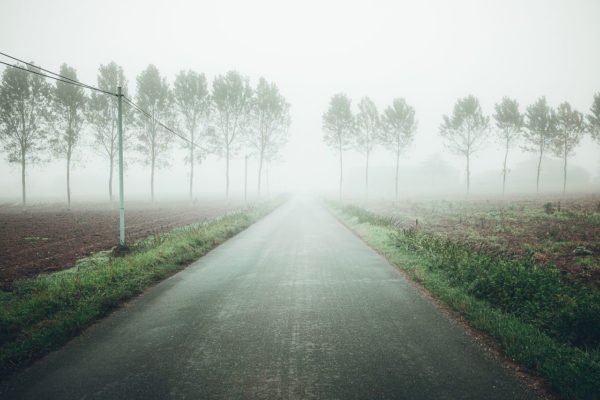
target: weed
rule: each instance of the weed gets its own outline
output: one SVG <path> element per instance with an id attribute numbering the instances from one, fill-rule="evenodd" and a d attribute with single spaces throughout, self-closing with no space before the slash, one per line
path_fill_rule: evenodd
<path id="1" fill-rule="evenodd" d="M 543 207 L 546 214 L 552 214 L 555 212 L 555 208 L 553 204 L 549 202 L 547 203 L 545 203 Z"/>
<path id="2" fill-rule="evenodd" d="M 563 281 L 560 272 L 552 266 L 538 267 L 531 257 L 508 258 L 502 253 L 490 251 L 488 247 L 476 243 L 455 241 L 415 229 L 402 229 L 362 209 L 343 207 L 339 216 L 349 221 L 346 216 L 361 215 L 352 226 L 370 245 L 378 249 L 393 263 L 400 266 L 415 280 L 421 283 L 436 296 L 464 315 L 477 328 L 485 331 L 499 342 L 506 354 L 539 371 L 566 398 L 597 398 L 600 385 L 600 291 Z M 534 250 L 529 244 L 525 244 L 532 254 Z"/>
<path id="3" fill-rule="evenodd" d="M 0 292 L 0 378 L 27 362 L 63 344 L 96 320 L 126 300 L 139 293 L 156 282 L 176 272 L 211 249 L 247 227 L 273 209 L 279 202 L 260 207 L 252 207 L 239 212 L 231 213 L 211 221 L 176 229 L 168 233 L 154 235 L 133 245 L 124 257 L 114 257 L 114 252 L 101 252 L 93 257 L 80 260 L 74 268 L 29 279 L 18 280 L 13 283 L 11 292 Z"/>

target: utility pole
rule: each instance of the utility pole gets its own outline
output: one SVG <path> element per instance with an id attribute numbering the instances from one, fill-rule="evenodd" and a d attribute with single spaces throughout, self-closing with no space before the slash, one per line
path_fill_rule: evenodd
<path id="1" fill-rule="evenodd" d="M 124 214 L 124 193 L 123 170 L 123 138 L 122 115 L 122 89 L 120 86 L 117 88 L 118 112 L 118 119 L 117 123 L 118 133 L 118 140 L 119 148 L 118 146 L 119 156 L 119 187 L 120 209 L 120 246 L 125 246 L 125 237 Z"/>

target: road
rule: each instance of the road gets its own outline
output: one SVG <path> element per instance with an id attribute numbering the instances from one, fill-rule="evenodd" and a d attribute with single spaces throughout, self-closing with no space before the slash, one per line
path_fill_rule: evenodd
<path id="1" fill-rule="evenodd" d="M 185 270 L 162 282 L 88 330 L 81 336 L 0 385 L 0 398 L 5 399 L 279 399 L 513 399 L 534 397 L 511 374 L 489 355 L 456 323 L 427 299 L 396 270 L 343 226 L 315 201 L 297 197 L 237 236 L 215 249 Z"/>

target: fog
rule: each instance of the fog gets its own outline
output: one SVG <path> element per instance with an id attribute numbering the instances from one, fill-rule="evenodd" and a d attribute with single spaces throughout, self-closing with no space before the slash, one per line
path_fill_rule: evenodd
<path id="1" fill-rule="evenodd" d="M 324 145 L 321 119 L 333 94 L 343 92 L 351 98 L 354 112 L 362 96 L 369 96 L 381 111 L 399 96 L 415 108 L 418 127 L 415 140 L 402 157 L 400 171 L 401 196 L 461 194 L 465 191 L 464 159 L 446 150 L 438 133 L 443 114 L 449 115 L 457 99 L 472 94 L 478 98 L 485 114 L 492 115 L 494 105 L 506 95 L 519 101 L 521 111 L 544 95 L 552 108 L 565 101 L 587 115 L 595 92 L 600 92 L 600 23 L 600 2 L 596 1 L 326 1 L 204 1 L 200 2 L 106 1 L 59 1 L 3 0 L 0 6 L 0 50 L 56 72 L 64 61 L 77 70 L 80 81 L 95 85 L 99 65 L 114 61 L 124 68 L 133 95 L 137 75 L 150 64 L 155 64 L 171 85 L 178 71 L 190 69 L 206 74 L 210 88 L 213 78 L 232 69 L 250 77 L 253 87 L 261 76 L 276 84 L 291 106 L 290 140 L 276 161 L 269 165 L 265 192 L 276 193 L 284 191 L 338 193 L 338 155 Z M 108 170 L 106 161 L 94 152 L 90 138 L 78 148 L 71 183 L 74 201 L 107 197 Z M 600 190 L 600 145 L 585 137 L 569 161 L 567 192 Z M 490 131 L 488 142 L 472 161 L 472 193 L 500 194 L 503 150 Z M 29 199 L 62 199 L 66 190 L 64 160 L 56 160 L 30 168 L 27 177 Z M 175 145 L 170 168 L 159 170 L 156 179 L 157 200 L 187 196 L 188 174 L 181 149 Z M 509 154 L 508 193 L 535 193 L 535 154 L 523 152 L 517 145 Z M 379 146 L 371 156 L 370 191 L 374 198 L 392 198 L 394 187 L 394 157 Z M 225 160 L 210 155 L 196 170 L 195 196 L 225 196 Z M 149 199 L 149 174 L 133 152 L 127 150 L 126 191 L 128 198 Z M 364 158 L 349 150 L 345 156 L 344 194 L 357 195 L 364 193 Z M 20 165 L 7 163 L 4 152 L 0 164 L 0 198 L 18 201 L 20 194 Z M 562 186 L 561 162 L 549 153 L 542 166 L 541 191 L 558 192 Z M 243 195 L 244 153 L 239 153 L 231 165 L 231 193 L 238 198 Z M 251 157 L 248 164 L 248 188 L 250 197 L 256 196 L 257 160 Z"/>

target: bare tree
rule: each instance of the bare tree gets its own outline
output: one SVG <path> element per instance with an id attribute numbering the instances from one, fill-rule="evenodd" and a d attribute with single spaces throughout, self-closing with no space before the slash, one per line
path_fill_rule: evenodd
<path id="1" fill-rule="evenodd" d="M 443 122 L 440 127 L 440 135 L 445 139 L 446 145 L 450 150 L 458 154 L 466 157 L 467 196 L 470 191 L 470 159 L 472 155 L 479 147 L 482 143 L 489 124 L 489 118 L 483 115 L 479 102 L 473 95 L 458 100 L 454 107 L 453 113 L 450 117 L 443 115 Z"/>
<path id="2" fill-rule="evenodd" d="M 331 98 L 328 111 L 323 114 L 322 119 L 322 125 L 324 132 L 323 139 L 327 145 L 337 150 L 339 154 L 339 165 L 340 169 L 339 182 L 339 199 L 341 202 L 342 196 L 343 164 L 343 151 L 349 147 L 352 141 L 352 136 L 354 132 L 354 117 L 351 111 L 351 100 L 344 94 L 338 93 Z"/>
<path id="3" fill-rule="evenodd" d="M 70 173 L 73 154 L 76 147 L 79 143 L 81 138 L 81 132 L 84 121 L 84 112 L 87 101 L 83 88 L 63 81 L 57 81 L 54 91 L 53 102 L 55 114 L 55 123 L 56 135 L 51 142 L 54 152 L 57 156 L 66 158 L 66 166 L 67 200 L 68 207 L 70 210 L 71 200 Z M 77 81 L 76 70 L 66 64 L 62 64 L 60 68 L 60 75 L 75 81 Z"/>
<path id="4" fill-rule="evenodd" d="M 150 165 L 151 173 L 150 185 L 151 189 L 151 201 L 154 202 L 154 178 L 156 169 L 168 165 L 168 160 L 167 156 L 170 149 L 171 136 L 160 123 L 168 125 L 172 123 L 173 115 L 171 110 L 172 96 L 166 79 L 160 76 L 158 69 L 153 65 L 149 65 L 137 78 L 137 88 L 136 101 L 139 107 L 146 111 L 149 115 L 138 113 L 137 124 L 139 128 L 136 147 L 142 156 L 145 164 Z"/>
<path id="5" fill-rule="evenodd" d="M 371 152 L 374 147 L 381 127 L 381 123 L 378 111 L 374 102 L 369 97 L 363 97 L 358 105 L 359 111 L 356 117 L 356 131 L 354 137 L 354 146 L 357 151 L 365 155 L 365 198 L 368 199 L 369 167 L 369 161 Z"/>
<path id="6" fill-rule="evenodd" d="M 87 121 L 93 128 L 95 147 L 108 161 L 109 165 L 109 176 L 108 185 L 109 201 L 113 202 L 113 177 L 114 165 L 117 160 L 118 155 L 117 106 L 117 98 L 113 96 L 109 96 L 103 93 L 92 92 L 90 96 L 86 110 L 86 117 Z M 124 73 L 123 68 L 114 62 L 104 65 L 100 65 L 97 78 L 97 84 L 100 89 L 111 92 L 115 92 L 117 87 L 122 87 L 122 94 L 128 97 L 127 83 Z M 125 114 L 130 115 L 129 113 L 122 112 Z"/>
<path id="7" fill-rule="evenodd" d="M 47 131 L 45 126 L 49 115 L 49 105 L 51 93 L 51 85 L 47 83 L 43 77 L 27 71 L 7 66 L 2 75 L 2 81 L 0 87 L 0 140 L 10 163 L 19 163 L 21 167 L 22 205 L 26 206 L 26 165 L 40 161 L 38 154 L 45 149 L 44 144 Z M 27 66 L 17 65 L 19 67 L 31 71 L 40 72 L 32 64 Z"/>
<path id="8" fill-rule="evenodd" d="M 497 131 L 498 137 L 503 145 L 505 150 L 502 173 L 502 194 L 504 195 L 505 192 L 506 178 L 508 172 L 507 165 L 507 160 L 509 149 L 522 131 L 524 119 L 523 115 L 519 112 L 519 105 L 517 101 L 504 96 L 501 102 L 495 105 L 495 113 L 493 116 L 496 122 Z"/>
<path id="9" fill-rule="evenodd" d="M 575 149 L 579 143 L 585 131 L 585 124 L 583 114 L 571 108 L 569 102 L 563 102 L 557 109 L 555 117 L 555 132 L 551 140 L 552 150 L 556 156 L 562 157 L 563 161 L 563 195 L 566 191 L 567 171 L 567 160 L 569 156 L 574 154 Z"/>
<path id="10" fill-rule="evenodd" d="M 393 100 L 392 104 L 385 109 L 382 118 L 382 128 L 379 133 L 378 140 L 385 147 L 393 150 L 395 155 L 396 162 L 395 175 L 395 200 L 398 201 L 399 164 L 401 152 L 412 142 L 417 128 L 417 122 L 415 119 L 415 112 L 414 108 L 407 104 L 404 98 L 398 98 Z"/>
<path id="11" fill-rule="evenodd" d="M 285 99 L 280 93 L 278 87 L 273 83 L 269 84 L 265 79 L 261 77 L 257 86 L 254 98 L 252 111 L 254 120 L 256 124 L 256 129 L 249 137 L 250 144 L 256 151 L 259 159 L 258 178 L 258 196 L 261 197 L 261 181 L 263 165 L 267 158 L 272 159 L 287 141 L 289 134 L 288 129 L 291 121 L 289 112 L 290 106 Z"/>
<path id="12" fill-rule="evenodd" d="M 247 124 L 251 108 L 252 90 L 247 77 L 242 77 L 237 71 L 230 71 L 225 75 L 220 75 L 215 78 L 213 82 L 212 96 L 214 111 L 213 118 L 215 122 L 217 129 L 211 131 L 211 141 L 214 147 L 215 151 L 226 159 L 226 199 L 229 199 L 229 168 L 230 158 L 238 151 L 240 142 L 237 137 L 242 134 L 242 131 Z"/>
<path id="13" fill-rule="evenodd" d="M 527 108 L 525 126 L 527 129 L 523 132 L 526 142 L 523 148 L 526 151 L 538 153 L 538 161 L 536 181 L 536 192 L 539 193 L 539 187 L 542 159 L 545 151 L 549 145 L 554 131 L 552 109 L 547 105 L 546 98 L 542 97 L 535 103 Z"/>
<path id="14" fill-rule="evenodd" d="M 210 113 L 210 96 L 207 87 L 207 81 L 205 75 L 197 73 L 193 71 L 181 71 L 175 79 L 173 92 L 174 96 L 174 100 L 187 132 L 187 140 L 183 144 L 188 153 L 185 160 L 190 165 L 189 186 L 189 196 L 191 201 L 193 198 L 193 190 L 194 168 L 195 163 L 200 163 L 206 153 L 202 146 L 202 138 L 197 135 L 202 133 L 206 134 L 207 124 Z"/>

